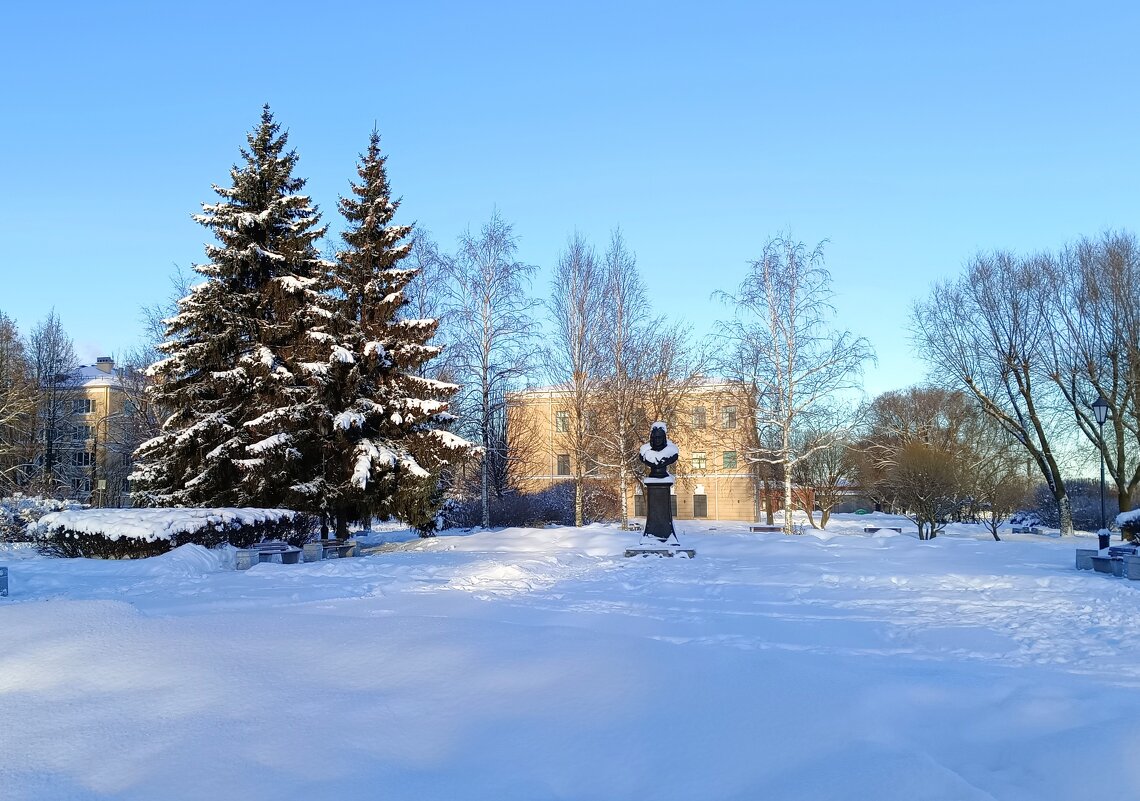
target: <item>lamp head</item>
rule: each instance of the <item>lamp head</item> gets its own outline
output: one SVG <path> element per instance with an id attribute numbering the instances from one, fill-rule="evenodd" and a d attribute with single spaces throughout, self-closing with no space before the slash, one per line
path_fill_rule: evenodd
<path id="1" fill-rule="evenodd" d="M 1093 411 L 1098 425 L 1103 425 L 1107 418 L 1109 407 L 1103 396 L 1099 396 L 1091 405 Z"/>

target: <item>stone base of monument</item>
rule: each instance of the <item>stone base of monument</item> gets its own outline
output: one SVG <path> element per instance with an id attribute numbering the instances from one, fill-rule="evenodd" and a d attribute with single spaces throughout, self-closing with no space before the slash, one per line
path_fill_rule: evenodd
<path id="1" fill-rule="evenodd" d="M 664 542 L 654 536 L 643 536 L 638 544 L 625 550 L 625 557 L 644 556 L 653 556 L 668 557 L 679 556 L 687 558 L 695 558 L 695 549 L 683 547 L 674 535 L 672 535 Z"/>

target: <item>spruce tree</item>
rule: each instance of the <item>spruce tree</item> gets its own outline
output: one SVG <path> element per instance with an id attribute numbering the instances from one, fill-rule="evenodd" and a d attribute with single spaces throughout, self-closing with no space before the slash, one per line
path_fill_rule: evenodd
<path id="1" fill-rule="evenodd" d="M 442 350 L 429 343 L 439 323 L 433 319 L 407 319 L 400 314 L 407 302 L 402 291 L 418 272 L 402 262 L 412 249 L 411 226 L 393 223 L 400 202 L 392 199 L 378 133 L 373 130 L 368 149 L 357 166 L 359 181 L 351 184 L 351 195 L 340 199 L 339 208 L 346 221 L 345 249 L 339 252 L 330 278 L 337 311 L 329 334 L 348 354 L 331 368 L 320 390 L 327 410 L 321 438 L 324 489 L 328 499 L 328 512 L 339 536 L 346 534 L 348 521 L 393 515 L 424 531 L 430 529 L 435 513 L 440 470 L 469 451 L 470 444 L 448 432 L 447 400 L 457 387 L 420 376 L 422 366 Z"/>
<path id="2" fill-rule="evenodd" d="M 143 444 L 136 453 L 137 465 L 132 479 L 136 502 L 143 505 L 236 506 L 312 506 L 319 487 L 309 480 L 317 456 L 303 426 L 316 398 L 299 360 L 312 359 L 314 345 L 322 345 L 334 359 L 338 351 L 322 340 L 331 315 L 331 299 L 324 293 L 330 264 L 319 258 L 314 244 L 325 232 L 316 207 L 301 193 L 305 180 L 292 176 L 298 157 L 266 105 L 258 126 L 247 137 L 248 147 L 241 150 L 242 162 L 231 169 L 232 187 L 213 187 L 221 201 L 206 205 L 194 219 L 212 232 L 217 241 L 206 246 L 207 263 L 193 266 L 205 279 L 178 303 L 178 313 L 168 320 L 167 341 L 159 347 L 166 357 L 151 367 L 153 401 L 169 413 L 159 436 Z"/>

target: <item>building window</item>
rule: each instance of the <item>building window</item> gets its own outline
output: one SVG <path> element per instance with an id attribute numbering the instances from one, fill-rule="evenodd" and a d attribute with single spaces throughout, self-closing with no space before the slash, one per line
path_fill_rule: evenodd
<path id="1" fill-rule="evenodd" d="M 695 494 L 693 497 L 693 516 L 697 518 L 704 518 L 708 516 L 707 507 L 707 495 L 701 494 Z"/>
<path id="2" fill-rule="evenodd" d="M 75 414 L 92 414 L 95 410 L 95 403 L 93 399 L 87 398 L 81 399 L 73 399 L 72 404 L 72 412 Z"/>
<path id="3" fill-rule="evenodd" d="M 734 451 L 723 451 L 722 458 L 723 469 L 728 470 L 732 470 L 737 468 L 737 452 L 733 450 Z"/>
<path id="4" fill-rule="evenodd" d="M 94 453 L 87 451 L 74 452 L 74 465 L 81 467 L 90 466 L 94 461 Z"/>
<path id="5" fill-rule="evenodd" d="M 569 413 L 566 411 L 557 411 L 555 414 L 555 430 L 559 433 L 567 433 L 569 430 Z"/>
<path id="6" fill-rule="evenodd" d="M 675 519 L 678 515 L 677 506 L 677 495 L 670 495 L 671 514 Z"/>
<path id="7" fill-rule="evenodd" d="M 82 478 L 73 478 L 71 483 L 73 492 L 80 495 L 90 495 L 92 488 L 91 478 L 87 477 Z"/>
<path id="8" fill-rule="evenodd" d="M 737 406 L 726 406 L 722 408 L 722 428 L 727 429 L 733 429 L 737 427 Z"/>
<path id="9" fill-rule="evenodd" d="M 644 495 L 634 495 L 634 516 L 641 517 L 646 517 L 646 504 Z"/>
<path id="10" fill-rule="evenodd" d="M 569 454 L 557 454 L 556 459 L 557 464 L 556 469 L 556 475 L 561 476 L 570 476 L 570 459 Z"/>
<path id="11" fill-rule="evenodd" d="M 706 426 L 706 409 L 702 406 L 694 407 L 692 413 L 692 425 L 694 429 L 704 429 Z"/>
<path id="12" fill-rule="evenodd" d="M 73 429 L 73 441 L 84 441 L 92 438 L 92 434 L 93 430 L 92 426 L 84 424 L 75 425 Z"/>
<path id="13" fill-rule="evenodd" d="M 692 469 L 697 470 L 703 470 L 707 469 L 707 461 L 705 452 L 694 451 L 691 456 L 692 464 Z"/>

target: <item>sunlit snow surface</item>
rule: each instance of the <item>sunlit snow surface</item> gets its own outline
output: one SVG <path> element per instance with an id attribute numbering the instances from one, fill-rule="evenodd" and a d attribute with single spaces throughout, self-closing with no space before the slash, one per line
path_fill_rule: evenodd
<path id="1" fill-rule="evenodd" d="M 1074 569 L 1074 548 L 1089 541 L 1021 536 L 1000 543 L 965 525 L 927 544 L 909 536 L 862 535 L 863 524 L 898 524 L 884 515 L 834 520 L 824 535 L 747 534 L 745 525 L 679 522 L 683 542 L 698 551 L 696 560 L 622 558 L 639 535 L 610 527 L 515 529 L 418 539 L 398 532 L 374 556 L 304 565 L 263 564 L 245 572 L 228 570 L 219 554 L 188 545 L 162 557 L 134 562 L 40 559 L 24 549 L 0 550 L 0 564 L 10 568 L 11 596 L 0 600 L 0 796 L 7 801 L 77 799 L 831 799 L 919 799 L 1140 799 L 1140 584 Z"/>

